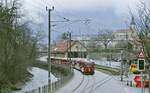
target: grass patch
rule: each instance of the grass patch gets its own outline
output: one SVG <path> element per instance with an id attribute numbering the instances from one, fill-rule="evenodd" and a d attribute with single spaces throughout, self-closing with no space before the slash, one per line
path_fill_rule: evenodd
<path id="1" fill-rule="evenodd" d="M 107 74 L 114 75 L 120 75 L 120 70 L 115 68 L 108 67 L 104 66 L 96 65 L 96 70 L 100 71 Z"/>

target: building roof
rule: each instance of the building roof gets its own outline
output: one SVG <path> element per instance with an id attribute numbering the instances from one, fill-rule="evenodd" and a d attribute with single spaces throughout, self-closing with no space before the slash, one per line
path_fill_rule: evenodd
<path id="1" fill-rule="evenodd" d="M 72 39 L 71 44 L 72 45 L 70 45 L 68 40 L 61 40 L 61 41 L 57 43 L 55 47 L 52 48 L 52 53 L 59 53 L 57 52 L 61 53 L 65 53 L 67 50 L 78 42 L 79 43 L 84 47 L 87 49 L 81 42 L 77 41 L 73 41 Z"/>
<path id="2" fill-rule="evenodd" d="M 129 29 L 120 29 L 118 30 L 117 30 L 113 33 L 122 33 L 131 32 L 131 30 Z"/>

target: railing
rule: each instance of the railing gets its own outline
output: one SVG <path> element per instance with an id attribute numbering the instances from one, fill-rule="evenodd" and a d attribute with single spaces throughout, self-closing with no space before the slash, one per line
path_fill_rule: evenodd
<path id="1" fill-rule="evenodd" d="M 51 86 L 46 85 L 38 88 L 30 91 L 26 91 L 25 93 L 53 93 L 63 86 L 63 85 L 69 81 L 73 76 L 73 72 L 71 72 L 71 74 L 65 77 L 63 77 L 57 81 L 51 84 Z M 50 91 L 49 89 L 50 86 Z"/>

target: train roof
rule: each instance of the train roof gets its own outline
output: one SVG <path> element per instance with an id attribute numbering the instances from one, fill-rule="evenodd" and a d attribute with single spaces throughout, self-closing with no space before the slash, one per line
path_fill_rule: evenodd
<path id="1" fill-rule="evenodd" d="M 95 63 L 91 60 L 89 60 L 85 58 L 71 58 L 72 61 L 77 61 L 89 63 Z M 68 59 L 69 61 L 69 58 L 63 57 L 64 58 L 60 57 L 51 57 L 51 59 L 66 60 Z"/>

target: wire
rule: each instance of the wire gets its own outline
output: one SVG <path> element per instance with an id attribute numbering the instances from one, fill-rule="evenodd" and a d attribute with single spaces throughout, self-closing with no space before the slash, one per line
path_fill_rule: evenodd
<path id="1" fill-rule="evenodd" d="M 62 10 L 67 10 L 65 7 L 64 8 L 62 2 L 61 4 L 55 0 L 50 0 L 54 2 L 53 3 L 59 6 L 59 8 L 60 6 Z M 77 15 L 72 12 L 72 13 L 68 11 L 67 11 L 67 15 L 73 16 L 74 18 L 74 16 L 78 18 L 81 18 L 81 16 Z M 66 15 L 66 13 L 64 12 L 62 13 Z"/>
<path id="2" fill-rule="evenodd" d="M 59 24 L 55 24 L 57 29 L 61 29 L 65 28 L 69 30 L 69 31 L 73 30 L 70 28 L 74 28 L 72 26 L 74 25 L 72 24 L 79 23 L 77 22 L 85 24 L 87 28 L 88 26 L 89 28 L 89 25 L 91 21 L 92 20 L 87 18 L 85 19 L 73 19 L 75 20 L 62 16 L 62 12 L 60 12 L 55 9 L 54 13 L 55 17 L 61 18 L 63 20 L 61 21 L 52 21 Z M 43 8 L 42 7 L 38 7 L 37 5 L 44 6 L 45 4 L 51 6 L 51 5 L 53 1 L 53 4 L 56 4 L 63 9 L 65 9 L 61 4 L 56 1 L 52 0 L 51 0 L 52 2 L 47 2 L 44 0 L 42 1 L 44 2 L 39 4 L 39 2 L 37 2 L 33 4 L 32 3 L 32 7 L 34 7 L 38 9 L 39 10 L 38 14 L 39 12 L 39 17 L 44 15 L 43 12 Z M 62 33 L 62 30 L 58 31 L 59 30 L 53 30 L 55 29 L 52 30 L 53 32 Z M 58 23 L 62 23 L 60 22 L 66 23 L 62 26 L 57 26 L 60 24 Z M 77 17 L 77 15 L 75 15 L 71 13 L 70 12 L 71 16 L 73 16 Z M 80 30 L 82 28 L 80 25 Z M 68 15 L 68 12 L 67 13 Z M 64 20 L 66 21 L 63 21 Z"/>

